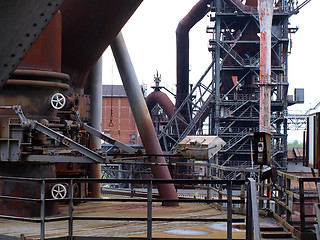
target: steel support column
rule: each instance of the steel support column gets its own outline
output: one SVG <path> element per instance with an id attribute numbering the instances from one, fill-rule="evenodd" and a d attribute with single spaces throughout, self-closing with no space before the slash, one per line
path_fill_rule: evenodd
<path id="1" fill-rule="evenodd" d="M 219 135 L 220 121 L 220 77 L 221 79 L 220 73 L 221 69 L 220 60 L 221 49 L 220 48 L 221 28 L 221 20 L 220 16 L 216 16 L 216 24 L 215 31 L 216 29 L 215 35 L 216 45 L 215 54 L 213 54 L 213 62 L 215 63 L 214 74 L 215 95 L 215 103 L 214 124 L 214 134 L 218 136 Z M 219 0 L 216 3 L 216 12 L 219 13 L 221 9 L 221 1 Z"/>
<path id="2" fill-rule="evenodd" d="M 162 154 L 162 150 L 159 142 L 144 98 L 135 72 L 127 49 L 121 31 L 111 44 L 112 51 L 125 89 L 136 124 L 140 134 L 141 139 L 147 153 L 152 154 Z M 162 199 L 178 199 L 174 184 L 162 184 L 158 186 L 159 194 Z M 171 179 L 171 175 L 167 166 L 157 166 L 151 168 L 153 175 L 155 179 Z M 152 157 L 150 161 L 161 163 L 165 163 L 166 161 L 164 157 Z M 177 203 L 164 202 L 164 205 L 169 206 L 177 205 Z"/>
<path id="3" fill-rule="evenodd" d="M 101 131 L 102 115 L 102 58 L 100 58 L 95 64 L 92 69 L 89 75 L 88 82 L 89 93 L 91 98 L 90 105 L 90 122 L 92 127 L 100 131 Z M 101 164 L 89 164 L 89 178 L 101 178 Z M 101 193 L 100 183 L 89 184 L 89 192 L 91 197 L 98 198 L 100 197 Z M 93 135 L 90 140 L 90 149 L 101 149 L 101 139 Z"/>

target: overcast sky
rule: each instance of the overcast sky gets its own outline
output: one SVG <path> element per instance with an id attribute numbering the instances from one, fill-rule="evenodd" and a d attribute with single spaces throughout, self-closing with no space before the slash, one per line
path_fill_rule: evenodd
<path id="1" fill-rule="evenodd" d="M 174 86 L 176 81 L 176 44 L 175 31 L 179 22 L 199 0 L 144 0 L 142 4 L 128 22 L 122 31 L 137 75 L 140 82 L 147 85 L 149 94 L 152 91 L 153 77 L 157 70 L 158 70 L 162 77 L 162 84 L 169 86 Z M 296 105 L 291 109 L 308 109 L 316 105 L 320 100 L 320 93 L 319 61 L 320 53 L 319 45 L 320 37 L 320 32 L 317 27 L 319 21 L 316 16 L 319 12 L 320 6 L 320 0 L 313 0 L 301 9 L 300 13 L 290 18 L 291 27 L 299 26 L 299 30 L 292 37 L 292 52 L 289 58 L 289 94 L 293 96 L 294 88 L 305 88 L 305 104 Z M 208 42 L 210 35 L 206 33 L 206 27 L 210 24 L 209 17 L 205 17 L 190 30 L 190 83 L 196 83 L 211 61 L 211 55 L 208 51 Z M 104 55 L 103 60 L 103 67 L 104 74 L 103 78 L 104 84 L 122 84 L 109 47 Z"/>

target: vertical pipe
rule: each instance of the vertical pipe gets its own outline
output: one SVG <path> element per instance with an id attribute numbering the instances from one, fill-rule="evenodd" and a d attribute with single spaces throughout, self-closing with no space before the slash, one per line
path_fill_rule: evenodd
<path id="1" fill-rule="evenodd" d="M 177 59 L 177 79 L 176 102 L 176 108 L 178 108 L 189 94 L 189 33 L 190 29 L 206 15 L 210 9 L 207 4 L 210 4 L 211 0 L 200 0 L 179 23 L 176 32 Z M 187 109 L 183 109 L 182 114 L 187 120 Z"/>
<path id="2" fill-rule="evenodd" d="M 69 183 L 68 189 L 69 197 L 69 211 L 68 228 L 68 235 L 69 239 L 73 239 L 73 207 L 74 209 L 73 202 L 74 201 L 73 198 L 74 198 L 73 187 L 74 183 L 72 179 L 71 179 Z"/>
<path id="3" fill-rule="evenodd" d="M 145 148 L 147 154 L 162 154 L 162 150 L 159 142 L 144 98 L 128 52 L 121 32 L 120 32 L 111 44 L 112 51 L 125 89 L 136 124 L 140 134 L 141 139 Z M 178 199 L 174 184 L 162 184 L 157 186 L 161 198 L 166 199 Z M 171 175 L 167 166 L 153 166 L 151 169 L 155 179 L 171 179 Z M 150 161 L 161 163 L 166 163 L 165 158 L 163 157 L 152 157 Z M 176 203 L 164 202 L 163 204 L 167 206 L 174 206 L 179 205 Z"/>
<path id="4" fill-rule="evenodd" d="M 259 0 L 259 9 L 260 31 L 260 126 L 260 132 L 271 133 L 271 33 L 272 29 L 273 7 L 273 0 Z"/>
<path id="5" fill-rule="evenodd" d="M 299 194 L 300 200 L 299 198 L 300 208 L 300 223 L 301 239 L 303 239 L 303 235 L 305 234 L 305 227 L 306 229 L 305 222 L 305 209 L 304 202 L 305 204 L 304 193 L 304 181 L 301 179 L 299 179 Z"/>
<path id="6" fill-rule="evenodd" d="M 100 58 L 96 63 L 92 69 L 89 76 L 88 81 L 89 92 L 91 100 L 90 109 L 90 118 L 91 126 L 100 131 L 101 131 L 102 113 L 101 108 L 102 110 L 102 58 Z M 92 145 L 97 148 L 101 148 L 101 139 L 97 137 L 93 137 L 93 141 Z"/>
<path id="7" fill-rule="evenodd" d="M 232 240 L 232 181 L 229 181 L 227 184 L 227 238 L 228 240 Z"/>
<path id="8" fill-rule="evenodd" d="M 41 240 L 44 240 L 45 238 L 45 201 L 46 203 L 45 198 L 46 200 L 45 193 L 45 182 L 46 181 L 42 180 L 41 185 L 41 211 L 40 213 L 41 219 L 40 236 Z"/>
<path id="9" fill-rule="evenodd" d="M 214 36 L 217 43 L 216 46 L 215 52 L 213 52 L 213 61 L 215 65 L 214 64 L 213 73 L 214 84 L 215 94 L 215 100 L 214 121 L 214 135 L 218 136 L 219 135 L 220 123 L 220 82 L 221 75 L 220 74 L 221 69 L 220 60 L 220 51 L 221 53 L 219 42 L 220 44 L 221 32 L 221 18 L 217 13 L 220 13 L 221 9 L 221 0 L 217 0 L 216 2 L 216 17 L 215 32 L 215 36 Z M 218 155 L 217 153 L 214 157 L 215 164 L 219 164 Z"/>
<path id="10" fill-rule="evenodd" d="M 102 58 L 100 58 L 95 64 L 90 73 L 88 79 L 88 90 L 91 98 L 90 103 L 90 118 L 91 126 L 100 131 L 101 131 L 102 111 Z M 101 178 L 101 166 L 98 164 L 89 164 L 89 178 Z M 89 189 L 90 197 L 96 198 L 100 198 L 101 192 L 100 183 L 89 183 Z M 101 149 L 101 141 L 98 137 L 92 136 L 90 142 L 90 149 Z"/>
<path id="11" fill-rule="evenodd" d="M 152 239 L 152 181 L 151 179 L 148 183 L 147 188 L 147 221 L 147 239 L 150 240 Z"/>

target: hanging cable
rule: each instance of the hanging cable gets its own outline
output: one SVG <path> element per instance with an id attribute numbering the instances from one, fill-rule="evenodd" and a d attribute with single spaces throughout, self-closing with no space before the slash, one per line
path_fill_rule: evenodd
<path id="1" fill-rule="evenodd" d="M 114 60 L 112 60 L 112 67 L 111 71 L 112 69 L 111 82 L 111 95 L 110 108 L 111 106 L 110 113 L 110 121 L 108 125 L 110 127 L 114 127 L 113 118 L 113 71 L 114 63 L 113 65 Z"/>

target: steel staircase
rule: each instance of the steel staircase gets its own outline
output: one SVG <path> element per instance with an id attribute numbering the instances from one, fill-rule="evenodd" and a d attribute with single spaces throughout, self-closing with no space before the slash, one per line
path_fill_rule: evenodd
<path id="1" fill-rule="evenodd" d="M 173 148 L 184 138 L 191 133 L 194 135 L 197 129 L 196 125 L 199 121 L 204 115 L 208 108 L 211 101 L 214 97 L 212 85 L 212 81 L 208 84 L 203 83 L 204 79 L 212 67 L 214 63 L 211 63 L 189 94 L 179 107 L 175 112 L 172 117 L 162 131 L 158 136 L 160 143 L 163 143 L 166 152 L 174 152 Z M 187 116 L 183 117 L 181 113 L 187 108 Z"/>
<path id="2" fill-rule="evenodd" d="M 226 152 L 233 148 L 235 146 L 244 139 L 250 135 L 250 136 L 254 134 L 252 133 L 255 132 L 251 129 L 245 128 L 247 129 L 245 129 L 237 134 L 236 136 L 232 138 L 228 141 L 227 142 L 225 146 L 219 151 L 223 152 Z"/>
<path id="3" fill-rule="evenodd" d="M 234 48 L 235 44 L 231 46 L 228 44 L 224 42 L 217 42 L 217 43 L 227 54 L 228 55 L 232 57 L 240 66 L 244 66 L 245 64 L 245 62 L 243 58 L 234 50 L 233 51 L 233 46 Z"/>

